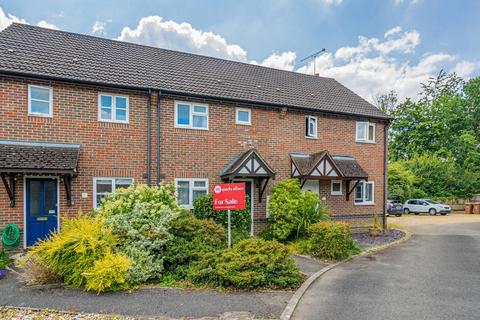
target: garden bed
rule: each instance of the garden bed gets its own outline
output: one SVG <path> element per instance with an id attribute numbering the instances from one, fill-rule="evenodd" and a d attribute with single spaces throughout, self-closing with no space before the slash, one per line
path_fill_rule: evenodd
<path id="1" fill-rule="evenodd" d="M 399 240 L 405 237 L 406 233 L 400 230 L 394 229 L 390 229 L 388 230 L 379 234 L 379 236 L 375 237 L 370 236 L 367 231 L 356 232 L 352 234 L 352 237 L 362 249 L 370 249 L 374 247 L 382 246 Z"/>

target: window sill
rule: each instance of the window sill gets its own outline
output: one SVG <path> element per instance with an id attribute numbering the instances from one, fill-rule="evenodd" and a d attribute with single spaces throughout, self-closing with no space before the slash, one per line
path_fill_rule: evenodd
<path id="1" fill-rule="evenodd" d="M 354 203 L 355 206 L 373 206 L 376 204 L 373 202 L 366 202 L 362 203 Z"/>
<path id="2" fill-rule="evenodd" d="M 53 115 L 52 114 L 48 114 L 47 116 L 47 114 L 33 113 L 28 113 L 29 118 L 30 117 L 34 117 L 49 118 L 53 118 Z"/>
<path id="3" fill-rule="evenodd" d="M 129 124 L 129 121 L 120 121 L 108 120 L 98 119 L 99 122 L 109 123 L 118 124 Z"/>
<path id="4" fill-rule="evenodd" d="M 196 130 L 203 131 L 207 131 L 210 129 L 206 128 L 197 128 L 193 127 L 181 126 L 175 125 L 175 128 L 178 129 Z"/>
<path id="5" fill-rule="evenodd" d="M 241 122 L 237 122 L 234 124 L 238 125 L 249 126 L 251 126 L 251 123 Z"/>
<path id="6" fill-rule="evenodd" d="M 331 193 L 332 196 L 341 196 L 344 194 L 342 193 Z"/>
<path id="7" fill-rule="evenodd" d="M 306 139 L 317 140 L 320 138 L 316 137 L 305 136 Z"/>
<path id="8" fill-rule="evenodd" d="M 374 141 L 366 141 L 356 140 L 356 143 L 367 144 L 376 144 L 376 142 Z"/>

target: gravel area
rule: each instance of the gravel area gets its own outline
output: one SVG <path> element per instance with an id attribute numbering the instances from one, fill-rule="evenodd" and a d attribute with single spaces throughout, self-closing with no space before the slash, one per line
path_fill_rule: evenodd
<path id="1" fill-rule="evenodd" d="M 368 233 L 368 231 L 353 233 L 352 237 L 357 243 L 361 248 L 366 249 L 383 245 L 402 239 L 405 235 L 405 232 L 395 229 L 390 229 L 375 237 L 371 237 Z"/>
<path id="2" fill-rule="evenodd" d="M 42 309 L 19 308 L 7 307 L 0 307 L 0 319 L 21 320 L 80 320 L 137 320 L 144 319 L 167 320 L 174 320 L 173 318 L 161 317 L 135 317 L 116 315 L 106 315 L 90 313 L 80 313 Z M 205 317 L 193 319 L 188 317 L 188 319 L 193 320 L 257 320 L 254 316 L 247 312 L 227 312 L 218 317 Z M 179 320 L 186 319 L 185 317 Z"/>
<path id="3" fill-rule="evenodd" d="M 131 292 L 112 292 L 99 295 L 81 290 L 54 286 L 24 287 L 18 282 L 14 273 L 10 271 L 4 279 L 0 280 L 0 307 L 6 306 L 73 311 L 84 313 L 113 314 L 120 314 L 124 316 L 141 317 L 156 317 L 177 318 L 186 317 L 190 319 L 205 317 L 212 317 L 216 319 L 227 313 L 248 313 L 256 318 L 267 319 L 278 318 L 283 311 L 294 291 L 286 291 L 221 292 L 213 290 L 191 290 L 155 287 L 139 289 Z"/>

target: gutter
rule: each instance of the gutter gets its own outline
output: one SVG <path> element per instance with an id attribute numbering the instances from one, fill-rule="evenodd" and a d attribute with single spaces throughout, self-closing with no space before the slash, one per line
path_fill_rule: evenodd
<path id="1" fill-rule="evenodd" d="M 383 154 L 384 160 L 383 184 L 383 229 L 385 230 L 387 227 L 386 207 L 387 195 L 387 185 L 388 181 L 387 177 L 388 173 L 388 132 L 390 124 L 391 123 L 389 123 L 384 126 L 384 150 Z"/>
<path id="2" fill-rule="evenodd" d="M 147 168 L 147 185 L 150 186 L 151 184 L 151 89 L 149 89 L 148 92 L 147 116 Z"/>
<path id="3" fill-rule="evenodd" d="M 161 105 L 161 101 L 160 101 L 162 93 L 160 89 L 158 89 L 157 92 L 157 166 L 156 170 L 157 174 L 156 181 L 157 185 L 159 185 L 161 181 L 160 162 L 160 158 L 161 138 L 161 126 L 160 122 L 161 118 L 160 110 Z"/>
<path id="4" fill-rule="evenodd" d="M 294 110 L 323 113 L 326 114 L 339 115 L 358 118 L 366 118 L 379 120 L 385 122 L 390 122 L 394 119 L 390 116 L 384 117 L 372 116 L 350 113 L 310 108 L 274 103 L 262 103 L 248 100 L 240 99 L 225 98 L 214 96 L 195 94 L 169 90 L 165 90 L 161 88 L 153 88 L 157 90 L 162 90 L 164 94 L 176 95 L 181 96 L 224 102 L 247 104 L 258 107 L 271 109 L 275 109 L 287 107 Z M 101 86 L 150 92 L 152 88 L 115 84 L 109 83 L 84 80 L 74 80 L 62 77 L 48 76 L 11 71 L 4 71 L 0 70 L 0 74 L 14 76 L 34 78 L 52 81 L 59 81 L 76 84 L 84 84 L 97 86 Z"/>

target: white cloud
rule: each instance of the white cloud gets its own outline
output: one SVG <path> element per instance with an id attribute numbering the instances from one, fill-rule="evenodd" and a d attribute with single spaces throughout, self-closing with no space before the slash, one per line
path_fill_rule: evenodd
<path id="1" fill-rule="evenodd" d="M 407 3 L 409 4 L 407 5 L 414 5 L 418 3 L 418 0 L 394 0 L 395 5 L 400 5 L 406 2 Z"/>
<path id="2" fill-rule="evenodd" d="M 5 14 L 5 13 L 1 7 L 0 8 L 0 31 L 4 29 L 14 22 L 28 24 L 28 23 L 25 19 L 19 18 L 11 14 Z M 37 26 L 53 29 L 59 29 L 58 27 L 44 20 L 37 22 Z"/>
<path id="3" fill-rule="evenodd" d="M 59 29 L 56 25 L 46 22 L 48 21 L 42 20 L 37 23 L 37 26 L 45 28 L 47 28 L 55 30 L 59 30 Z"/>
<path id="4" fill-rule="evenodd" d="M 395 27 L 385 32 L 383 40 L 360 36 L 356 46 L 340 47 L 335 53 L 327 53 L 316 59 L 316 72 L 323 76 L 334 78 L 364 98 L 373 102 L 375 96 L 394 90 L 398 92 L 400 99 L 410 97 L 415 99 L 421 88 L 420 84 L 425 82 L 432 76 L 436 76 L 441 69 L 451 72 L 455 71 L 461 76 L 468 77 L 475 73 L 480 71 L 480 61 L 475 62 L 463 60 L 456 56 L 444 53 L 428 53 L 421 56 L 418 62 L 413 63 L 409 60 L 414 58 L 412 54 L 420 43 L 420 34 L 415 31 L 402 32 L 401 27 Z M 313 74 L 313 63 L 296 70 L 300 72 Z"/>
<path id="5" fill-rule="evenodd" d="M 109 23 L 113 21 L 110 18 L 109 20 L 103 21 L 96 21 L 92 27 L 91 33 L 93 34 L 100 35 L 105 35 L 106 33 L 105 29 L 108 22 Z"/>
<path id="6" fill-rule="evenodd" d="M 118 40 L 144 44 L 159 47 L 183 51 L 239 61 L 247 62 L 247 52 L 239 46 L 235 44 L 228 44 L 224 38 L 217 34 L 200 30 L 194 28 L 188 23 L 178 23 L 174 21 L 166 21 L 158 16 L 151 16 L 142 18 L 136 28 L 132 29 L 128 27 L 124 27 L 120 35 L 117 39 Z"/>
<path id="7" fill-rule="evenodd" d="M 340 5 L 343 1 L 344 0 L 321 0 L 322 3 L 327 6 L 336 5 Z"/>
<path id="8" fill-rule="evenodd" d="M 278 53 L 274 53 L 264 60 L 260 65 L 273 68 L 285 70 L 292 71 L 294 70 L 296 57 L 296 53 L 291 51 L 287 51 L 289 52 Z M 256 64 L 258 64 L 254 61 L 251 61 L 251 63 Z"/>

